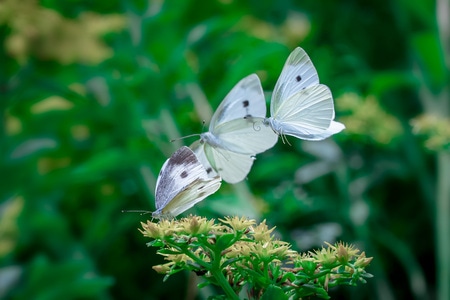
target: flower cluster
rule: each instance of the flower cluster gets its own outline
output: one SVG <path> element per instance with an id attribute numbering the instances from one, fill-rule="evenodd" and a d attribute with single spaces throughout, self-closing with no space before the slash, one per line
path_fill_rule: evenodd
<path id="1" fill-rule="evenodd" d="M 410 121 L 413 128 L 413 133 L 422 136 L 424 139 L 425 147 L 433 151 L 442 151 L 440 150 L 450 151 L 450 119 L 430 114 L 425 114 L 417 117 Z"/>
<path id="2" fill-rule="evenodd" d="M 272 233 L 275 228 L 269 229 L 265 222 L 258 224 L 253 220 L 235 217 L 220 219 L 220 223 L 197 216 L 191 216 L 177 220 L 162 220 L 158 223 L 150 222 L 142 223 L 141 233 L 145 236 L 154 239 L 147 245 L 160 248 L 157 253 L 165 257 L 167 263 L 152 267 L 155 271 L 166 275 L 166 279 L 171 275 L 183 270 L 189 270 L 206 279 L 202 286 L 211 284 L 220 286 L 229 299 L 238 299 L 238 295 L 245 286 L 249 299 L 259 299 L 266 293 L 280 293 L 294 299 L 312 295 L 328 299 L 328 288 L 340 285 L 355 285 L 372 276 L 364 270 L 372 260 L 353 246 L 342 243 L 330 244 L 319 250 L 301 254 L 291 249 L 290 244 L 274 238 Z"/>

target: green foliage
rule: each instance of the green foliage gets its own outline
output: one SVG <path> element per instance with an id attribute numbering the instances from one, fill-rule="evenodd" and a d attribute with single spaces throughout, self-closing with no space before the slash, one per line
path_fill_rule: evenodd
<path id="1" fill-rule="evenodd" d="M 449 72 L 448 1 L 332 1 L 227 1 L 125 0 L 107 1 L 5 0 L 0 2 L 0 105 L 0 160 L 0 298 L 34 299 L 180 299 L 188 297 L 205 300 L 207 288 L 198 290 L 189 273 L 183 272 L 170 276 L 165 283 L 150 267 L 162 263 L 159 256 L 150 254 L 136 228 L 144 216 L 120 213 L 125 209 L 153 209 L 155 181 L 164 160 L 187 140 L 170 143 L 170 139 L 202 131 L 202 122 L 210 120 L 212 112 L 237 81 L 253 72 L 258 74 L 266 91 L 272 90 L 285 60 L 293 47 L 300 46 L 308 52 L 318 71 L 321 82 L 329 86 L 335 98 L 336 120 L 345 123 L 349 129 L 323 142 L 312 143 L 291 139 L 258 156 L 247 181 L 236 185 L 224 184 L 220 191 L 197 205 L 190 213 L 211 217 L 242 215 L 259 220 L 266 219 L 269 226 L 277 226 L 275 234 L 301 252 L 340 240 L 356 245 L 377 259 L 368 269 L 374 276 L 367 284 L 349 288 L 341 286 L 328 290 L 332 298 L 359 299 L 426 299 L 433 295 L 442 300 L 450 299 L 450 215 L 448 207 L 450 197 L 448 129 L 449 117 Z M 266 293 L 278 293 L 276 286 L 267 288 Z"/>

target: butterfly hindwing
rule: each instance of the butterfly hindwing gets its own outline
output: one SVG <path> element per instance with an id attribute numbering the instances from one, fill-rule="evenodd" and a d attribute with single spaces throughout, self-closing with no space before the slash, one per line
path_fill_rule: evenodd
<path id="1" fill-rule="evenodd" d="M 204 149 L 204 147 L 205 143 L 200 143 L 200 141 L 195 141 L 190 147 L 200 162 L 204 167 L 209 177 L 214 177 L 218 176 L 218 174 L 213 167 L 206 156 Z"/>
<path id="2" fill-rule="evenodd" d="M 218 190 L 221 184 L 219 177 L 215 177 L 216 180 L 205 180 L 197 179 L 192 182 L 181 191 L 160 211 L 163 216 L 175 216 L 183 212 L 192 207 L 197 203 L 201 201 L 208 196 Z"/>
<path id="3" fill-rule="evenodd" d="M 222 124 L 216 128 L 215 135 L 222 144 L 222 148 L 238 153 L 252 155 L 263 152 L 272 147 L 276 144 L 278 137 L 270 127 L 264 124 L 264 118 L 250 117 L 251 118 L 238 119 Z"/>
<path id="4" fill-rule="evenodd" d="M 216 148 L 206 144 L 204 146 L 205 155 L 211 163 L 213 167 L 220 175 L 223 179 L 225 181 L 232 184 L 237 183 L 245 179 L 248 174 L 249 173 L 255 159 L 252 155 L 236 153 L 234 152 L 225 150 L 221 148 Z"/>
<path id="5" fill-rule="evenodd" d="M 192 144 L 191 147 L 208 172 L 209 177 L 220 175 L 224 181 L 234 184 L 245 179 L 251 168 L 254 161 L 254 157 L 250 155 L 237 153 L 230 151 L 228 151 L 218 147 L 213 147 L 206 143 L 201 143 L 198 141 Z"/>

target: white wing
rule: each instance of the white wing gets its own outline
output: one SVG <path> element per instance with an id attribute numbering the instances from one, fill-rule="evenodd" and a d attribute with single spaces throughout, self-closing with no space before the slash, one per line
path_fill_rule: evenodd
<path id="1" fill-rule="evenodd" d="M 235 183 L 241 181 L 246 177 L 250 170 L 254 160 L 253 155 L 263 152 L 272 147 L 277 141 L 278 137 L 269 126 L 263 124 L 266 112 L 266 105 L 264 96 L 259 78 L 255 74 L 251 74 L 240 81 L 230 92 L 225 98 L 213 116 L 210 126 L 209 132 L 201 134 L 201 140 L 191 145 L 200 161 L 201 161 L 207 170 L 212 169 L 219 174 L 226 181 L 230 183 Z"/>
<path id="2" fill-rule="evenodd" d="M 206 156 L 204 149 L 204 143 L 200 143 L 200 141 L 197 141 L 192 144 L 191 145 L 190 147 L 195 154 L 201 164 L 202 164 L 206 171 L 209 177 L 214 177 L 218 176 L 218 173 L 214 170 L 212 166 L 209 162 Z"/>
<path id="3" fill-rule="evenodd" d="M 269 120 L 273 130 L 282 135 L 291 135 L 301 139 L 310 140 L 321 140 L 340 131 L 345 128 L 343 124 L 333 121 L 334 117 L 334 106 L 331 91 L 324 85 L 319 84 L 302 90 L 293 95 L 282 103 L 274 113 L 274 114 Z"/>
<path id="4" fill-rule="evenodd" d="M 158 218 L 173 217 L 183 212 L 202 200 L 219 189 L 221 182 L 220 177 L 209 177 L 206 170 L 196 157 L 192 150 L 184 146 L 175 152 L 164 164 L 159 175 L 156 186 L 155 198 L 156 210 L 151 216 Z"/>
<path id="5" fill-rule="evenodd" d="M 315 68 L 309 57 L 303 49 L 298 47 L 291 52 L 283 68 L 279 78 L 276 84 L 272 95 L 271 104 L 271 112 L 272 116 L 279 108 L 279 106 L 293 95 L 306 88 L 319 84 L 319 78 Z"/>
<path id="6" fill-rule="evenodd" d="M 214 133 L 216 127 L 231 120 L 247 117 L 266 117 L 266 104 L 260 80 L 256 74 L 252 74 L 239 81 L 227 95 L 218 107 L 211 120 L 209 128 L 210 132 Z"/>
<path id="7" fill-rule="evenodd" d="M 206 143 L 201 143 L 198 141 L 191 145 L 200 161 L 203 162 L 206 169 L 211 168 L 213 171 L 209 173 L 212 177 L 216 171 L 222 178 L 225 181 L 233 184 L 241 181 L 245 179 L 250 170 L 255 159 L 252 155 L 236 153 L 217 147 L 213 147 Z"/>
<path id="8" fill-rule="evenodd" d="M 256 118 L 251 117 L 243 119 L 244 118 L 237 119 L 218 125 L 215 129 L 214 134 L 210 132 L 201 134 L 201 140 L 212 147 L 230 151 L 242 154 L 255 155 L 273 147 L 277 141 L 278 137 L 271 128 L 264 123 L 264 118 Z"/>

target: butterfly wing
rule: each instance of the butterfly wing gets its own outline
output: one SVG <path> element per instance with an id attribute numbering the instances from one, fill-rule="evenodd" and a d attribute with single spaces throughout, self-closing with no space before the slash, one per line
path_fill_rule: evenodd
<path id="1" fill-rule="evenodd" d="M 319 84 L 319 78 L 316 70 L 307 53 L 302 48 L 298 47 L 293 50 L 286 61 L 279 78 L 276 84 L 272 95 L 271 104 L 271 115 L 273 116 L 275 112 L 279 110 L 279 107 L 293 95 L 306 88 Z"/>
<path id="2" fill-rule="evenodd" d="M 219 176 L 206 181 L 198 178 L 193 181 L 175 196 L 161 211 L 161 216 L 176 216 L 180 214 L 193 206 L 218 190 L 221 184 L 221 180 Z M 154 218 L 156 216 L 153 214 Z"/>
<path id="3" fill-rule="evenodd" d="M 206 170 L 196 157 L 192 150 L 184 146 L 175 152 L 164 164 L 161 170 L 157 181 L 155 194 L 156 202 L 156 211 L 151 215 L 156 218 L 167 217 L 173 217 L 181 213 L 190 208 L 195 204 L 201 201 L 209 195 L 217 191 L 221 184 L 220 177 L 209 177 Z"/>
<path id="4" fill-rule="evenodd" d="M 306 88 L 300 91 L 290 97 L 280 105 L 272 118 L 270 118 L 270 122 L 273 129 L 280 134 L 285 135 L 291 135 L 301 139 L 310 140 L 321 140 L 340 131 L 345 128 L 343 124 L 333 121 L 334 117 L 334 106 L 331 92 L 327 86 L 320 84 Z"/>
<path id="5" fill-rule="evenodd" d="M 232 184 L 237 183 L 245 179 L 250 170 L 255 159 L 250 155 L 237 153 L 223 149 L 219 147 L 213 147 L 207 143 L 201 143 L 198 141 L 191 145 L 191 146 L 199 159 L 204 165 L 207 170 L 211 168 L 210 176 L 213 176 L 218 173 L 222 178 L 225 181 Z"/>
<path id="6" fill-rule="evenodd" d="M 264 95 L 260 81 L 256 74 L 251 74 L 239 81 L 227 95 L 218 107 L 211 120 L 209 130 L 213 133 L 215 132 L 215 128 L 221 124 L 235 119 L 247 117 L 266 117 L 266 105 Z"/>
<path id="7" fill-rule="evenodd" d="M 264 124 L 264 118 L 251 117 L 243 119 L 237 119 L 221 124 L 215 128 L 215 135 L 218 146 L 213 143 L 210 143 L 211 146 L 216 146 L 223 149 L 242 154 L 255 155 L 273 147 L 277 143 L 278 137 L 271 127 Z"/>
<path id="8" fill-rule="evenodd" d="M 201 134 L 201 138 L 200 142 L 194 143 L 192 146 L 196 154 L 206 167 L 210 167 L 218 173 L 226 181 L 230 183 L 235 183 L 244 179 L 249 172 L 254 160 L 253 155 L 260 153 L 272 147 L 277 142 L 277 137 L 270 127 L 263 125 L 266 112 L 266 105 L 264 96 L 260 81 L 256 74 L 252 74 L 239 81 L 225 98 L 214 114 L 211 122 L 209 132 Z"/>
<path id="9" fill-rule="evenodd" d="M 221 148 L 215 148 L 205 143 L 205 154 L 212 166 L 220 175 L 223 179 L 225 181 L 232 184 L 237 183 L 245 179 L 248 174 L 249 173 L 255 159 L 255 158 L 250 155 L 237 153 L 230 151 L 225 150 Z"/>
<path id="10" fill-rule="evenodd" d="M 214 177 L 218 176 L 218 174 L 214 169 L 211 164 L 208 160 L 205 153 L 204 148 L 204 143 L 200 143 L 200 141 L 197 141 L 192 144 L 191 145 L 190 147 L 200 162 L 204 167 L 209 177 Z"/>

